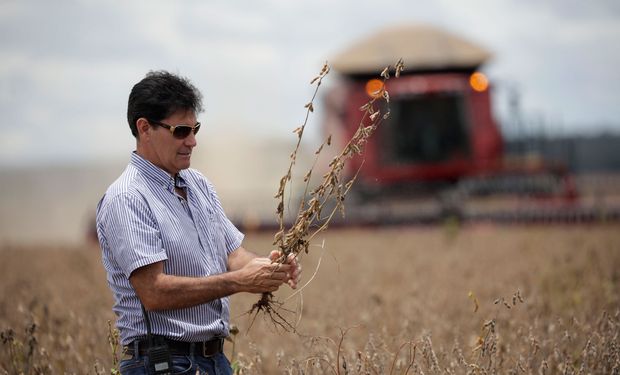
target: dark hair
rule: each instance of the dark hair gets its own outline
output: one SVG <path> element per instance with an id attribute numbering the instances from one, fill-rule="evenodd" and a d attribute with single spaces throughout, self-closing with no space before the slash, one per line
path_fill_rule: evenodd
<path id="1" fill-rule="evenodd" d="M 190 110 L 197 114 L 202 111 L 202 96 L 198 89 L 186 78 L 175 75 L 166 71 L 151 71 L 141 81 L 134 85 L 129 96 L 127 112 L 127 119 L 132 133 L 137 139 L 138 135 L 136 123 L 138 119 L 143 117 L 153 121 L 160 121 L 180 110 Z"/>

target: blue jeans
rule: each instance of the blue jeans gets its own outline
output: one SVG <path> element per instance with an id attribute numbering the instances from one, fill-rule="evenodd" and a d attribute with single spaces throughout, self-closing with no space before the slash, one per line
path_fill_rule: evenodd
<path id="1" fill-rule="evenodd" d="M 189 374 L 193 375 L 197 373 L 211 375 L 232 375 L 232 369 L 229 361 L 223 353 L 219 353 L 211 357 L 175 355 L 171 356 L 173 374 Z M 139 356 L 131 359 L 122 360 L 120 364 L 120 371 L 122 375 L 148 375 L 148 356 Z"/>

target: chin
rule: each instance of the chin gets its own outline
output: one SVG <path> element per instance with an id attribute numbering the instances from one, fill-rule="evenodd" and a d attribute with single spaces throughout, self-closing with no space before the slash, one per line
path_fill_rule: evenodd
<path id="1" fill-rule="evenodd" d="M 189 168 L 191 163 L 191 161 L 190 157 L 183 157 L 176 160 L 175 167 L 180 170 Z"/>
<path id="2" fill-rule="evenodd" d="M 189 161 L 187 162 L 181 163 L 178 165 L 178 169 L 180 170 L 187 169 L 189 168 L 191 163 Z"/>

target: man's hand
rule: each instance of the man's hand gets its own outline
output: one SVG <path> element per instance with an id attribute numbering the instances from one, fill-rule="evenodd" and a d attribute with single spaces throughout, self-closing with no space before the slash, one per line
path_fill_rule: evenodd
<path id="1" fill-rule="evenodd" d="M 291 252 L 288 256 L 285 262 L 282 262 L 283 263 L 291 267 L 289 272 L 287 272 L 287 279 L 285 280 L 292 289 L 296 289 L 300 279 L 302 269 L 295 256 Z M 277 250 L 272 250 L 269 256 L 272 262 L 281 262 L 282 260 L 282 253 Z"/>
<path id="2" fill-rule="evenodd" d="M 290 275 L 293 271 L 293 265 L 275 263 L 269 258 L 260 258 L 258 257 L 251 260 L 243 267 L 237 271 L 238 276 L 237 281 L 240 285 L 241 290 L 253 293 L 273 292 L 277 290 L 282 283 L 290 281 Z"/>

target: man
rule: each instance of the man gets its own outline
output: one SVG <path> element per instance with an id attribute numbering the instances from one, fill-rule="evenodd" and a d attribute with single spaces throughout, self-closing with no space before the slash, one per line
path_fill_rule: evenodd
<path id="1" fill-rule="evenodd" d="M 202 111 L 201 94 L 187 79 L 162 71 L 150 73 L 133 87 L 129 97 L 127 115 L 130 129 L 136 140 L 136 148 L 125 171 L 108 189 L 97 207 L 97 231 L 109 284 L 115 298 L 114 310 L 117 315 L 117 324 L 126 353 L 121 365 L 121 374 L 134 374 L 178 372 L 218 374 L 232 374 L 230 364 L 222 352 L 223 340 L 229 333 L 229 295 L 241 292 L 262 293 L 276 291 L 285 282 L 295 289 L 301 269 L 292 257 L 284 265 L 273 262 L 280 254 L 273 250 L 269 258 L 259 257 L 241 246 L 243 236 L 225 216 L 213 186 L 199 171 L 189 169 L 192 151 L 196 144 L 196 136 L 201 126 L 196 117 Z"/>

